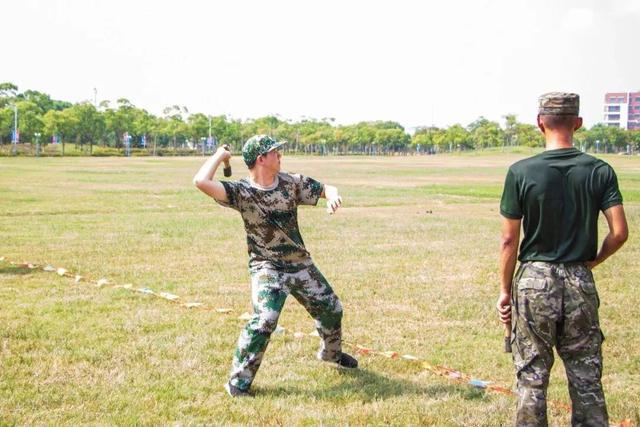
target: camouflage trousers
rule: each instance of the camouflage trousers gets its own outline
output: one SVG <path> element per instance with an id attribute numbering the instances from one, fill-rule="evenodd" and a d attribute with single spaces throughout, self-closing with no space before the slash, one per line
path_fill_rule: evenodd
<path id="1" fill-rule="evenodd" d="M 600 330 L 598 315 L 599 300 L 591 271 L 581 263 L 568 263 L 526 262 L 521 264 L 515 276 L 512 294 L 512 338 L 513 356 L 517 377 L 518 400 L 516 425 L 521 426 L 547 426 L 546 396 L 550 373 L 554 361 L 553 346 L 564 363 L 572 405 L 572 426 L 608 426 L 608 416 L 601 382 L 602 364 L 601 344 L 604 338 Z"/>
<path id="2" fill-rule="evenodd" d="M 266 268 L 251 273 L 252 301 L 254 314 L 240 334 L 233 360 L 229 383 L 242 390 L 249 389 L 259 368 L 270 338 L 276 327 L 281 310 L 290 292 L 315 320 L 316 328 L 322 340 L 318 358 L 322 360 L 336 362 L 341 356 L 341 323 L 343 311 L 341 303 L 328 282 L 314 264 L 295 273 L 288 273 Z"/>

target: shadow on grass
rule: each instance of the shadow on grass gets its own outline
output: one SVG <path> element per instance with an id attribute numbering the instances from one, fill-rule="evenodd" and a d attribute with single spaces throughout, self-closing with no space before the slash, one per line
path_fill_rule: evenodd
<path id="1" fill-rule="evenodd" d="M 0 274 L 4 274 L 23 275 L 32 274 L 37 271 L 36 270 L 27 268 L 28 267 L 9 266 L 5 266 L 7 267 L 0 267 Z"/>
<path id="2" fill-rule="evenodd" d="M 442 384 L 440 379 L 434 378 L 432 383 L 419 384 L 405 380 L 387 377 L 377 372 L 364 369 L 356 369 L 354 370 L 339 370 L 345 379 L 342 383 L 327 387 L 319 386 L 311 390 L 306 388 L 301 389 L 294 386 L 280 385 L 274 387 L 260 386 L 256 388 L 256 395 L 267 397 L 284 397 L 290 395 L 306 395 L 315 399 L 328 400 L 359 400 L 365 402 L 407 395 L 423 395 L 430 398 L 446 395 L 448 396 L 455 395 L 467 400 L 483 399 L 484 391 L 460 384 Z"/>

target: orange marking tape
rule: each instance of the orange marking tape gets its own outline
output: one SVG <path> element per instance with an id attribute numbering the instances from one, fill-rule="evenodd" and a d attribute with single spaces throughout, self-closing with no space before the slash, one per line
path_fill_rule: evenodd
<path id="1" fill-rule="evenodd" d="M 489 391 L 509 396 L 515 396 L 516 392 L 509 388 L 473 378 L 469 375 L 449 367 L 438 365 L 433 365 L 426 361 L 423 361 L 413 356 L 406 358 L 402 355 L 402 359 L 414 361 L 418 361 L 424 369 L 429 371 L 437 375 L 461 384 L 469 385 Z M 343 341 L 344 344 L 356 349 L 357 352 L 364 355 L 368 354 L 379 355 L 386 357 L 389 354 L 398 353 L 390 351 L 380 352 L 363 346 L 359 344 L 355 344 Z M 571 412 L 571 405 L 556 401 L 549 400 L 547 403 L 551 407 Z M 633 427 L 630 419 L 627 419 L 620 423 L 610 423 L 610 427 Z"/>
<path id="2" fill-rule="evenodd" d="M 417 357 L 407 354 L 401 356 L 397 351 L 379 351 L 356 344 L 343 341 L 344 344 L 354 348 L 359 355 L 376 355 L 396 360 L 401 359 L 419 362 L 423 368 L 437 375 L 461 384 L 470 385 L 485 390 L 511 396 L 515 395 L 514 391 L 503 386 L 492 384 L 488 381 L 477 379 L 452 368 L 438 365 L 435 366 Z M 97 287 L 108 286 L 135 291 L 154 296 L 177 304 L 187 309 L 198 308 L 205 311 L 214 311 L 218 313 L 230 313 L 233 309 L 208 307 L 198 302 L 180 303 L 179 296 L 164 292 L 157 293 L 148 288 L 134 289 L 131 284 L 123 285 L 112 284 L 105 278 L 95 281 L 88 280 L 61 267 L 57 268 L 49 264 L 43 266 L 29 262 L 17 263 L 8 260 L 4 257 L 0 257 L 0 262 L 5 262 L 21 268 L 35 269 L 39 268 L 46 272 L 54 272 L 61 276 L 73 278 L 76 284 L 82 281 L 93 283 Z M 571 412 L 571 406 L 562 402 L 548 401 L 549 406 L 565 410 Z M 633 427 L 630 418 L 618 423 L 612 423 L 609 427 Z M 300 332 L 294 334 L 295 338 L 310 337 L 317 337 L 319 333 L 315 332 L 308 334 Z M 239 318 L 243 320 L 251 317 L 250 313 L 244 313 Z"/>

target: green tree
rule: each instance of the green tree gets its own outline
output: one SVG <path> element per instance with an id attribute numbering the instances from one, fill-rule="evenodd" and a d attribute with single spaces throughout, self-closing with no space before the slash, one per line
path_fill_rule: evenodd
<path id="1" fill-rule="evenodd" d="M 12 83 L 7 82 L 0 83 L 0 109 L 14 102 L 16 96 L 18 92 L 18 86 Z"/>
<path id="2" fill-rule="evenodd" d="M 412 147 L 417 150 L 419 149 L 422 152 L 426 152 L 430 153 L 434 152 L 437 145 L 436 140 L 436 136 L 440 130 L 436 127 L 425 127 L 421 128 L 417 128 L 412 138 L 411 143 Z"/>
<path id="3" fill-rule="evenodd" d="M 23 100 L 30 101 L 37 105 L 41 112 L 43 114 L 52 109 L 59 110 L 69 108 L 72 104 L 68 102 L 62 101 L 53 100 L 49 95 L 38 91 L 32 90 L 28 90 L 23 93 L 18 95 L 17 94 L 17 99 L 21 99 Z"/>
<path id="4" fill-rule="evenodd" d="M 18 128 L 22 139 L 24 136 L 25 141 L 33 142 L 35 133 L 42 133 L 43 129 L 42 114 L 40 109 L 34 102 L 22 100 L 16 102 L 18 110 Z"/>
<path id="5" fill-rule="evenodd" d="M 379 148 L 376 143 L 376 129 L 368 122 L 360 122 L 355 125 L 354 130 L 354 135 L 356 144 L 360 145 L 365 153 L 378 154 Z"/>
<path id="6" fill-rule="evenodd" d="M 490 147 L 495 147 L 504 145 L 505 141 L 505 132 L 502 130 L 497 122 L 490 121 L 483 117 L 481 117 L 470 124 L 467 128 L 471 135 L 472 145 L 477 149 L 482 149 Z"/>
<path id="7" fill-rule="evenodd" d="M 121 98 L 117 100 L 118 109 L 108 108 L 108 104 L 103 104 L 107 107 L 102 115 L 104 119 L 106 136 L 112 143 L 114 147 L 119 148 L 123 147 L 124 134 L 127 133 L 134 134 L 134 123 L 136 119 L 136 108 L 127 98 Z"/>
<path id="8" fill-rule="evenodd" d="M 212 136 L 222 145 L 227 144 L 233 147 L 233 142 L 238 139 L 237 129 L 227 119 L 223 114 L 219 116 L 215 116 L 211 118 Z"/>
<path id="9" fill-rule="evenodd" d="M 613 126 L 608 126 L 604 124 L 596 124 L 588 131 L 588 135 L 585 139 L 588 145 L 599 152 L 607 152 L 611 151 L 615 148 L 616 150 L 625 149 L 629 139 L 628 131 L 623 130 Z"/>
<path id="10" fill-rule="evenodd" d="M 174 106 L 168 107 L 163 110 L 164 117 L 160 126 L 162 132 L 170 138 L 174 151 L 177 147 L 178 139 L 182 138 L 183 140 L 187 132 L 187 127 L 184 121 L 183 116 L 189 113 L 187 109 L 188 108 L 175 105 Z"/>
<path id="11" fill-rule="evenodd" d="M 506 145 L 512 146 L 516 144 L 516 135 L 517 131 L 516 130 L 517 120 L 515 114 L 508 114 L 504 116 L 505 122 L 505 126 L 504 130 L 505 140 Z"/>
<path id="12" fill-rule="evenodd" d="M 326 121 L 320 121 L 313 119 L 306 119 L 294 126 L 291 132 L 295 134 L 293 137 L 296 142 L 296 149 L 301 148 L 306 152 L 320 152 L 327 147 L 330 147 L 336 144 L 336 136 L 330 123 Z"/>
<path id="13" fill-rule="evenodd" d="M 459 124 L 456 124 L 448 128 L 447 128 L 444 134 L 444 140 L 440 140 L 440 145 L 445 144 L 446 146 L 441 148 L 447 149 L 447 145 L 450 151 L 453 150 L 462 150 L 472 148 L 472 141 L 470 133 L 463 127 Z"/>
<path id="14" fill-rule="evenodd" d="M 607 151 L 614 151 L 618 152 L 626 150 L 627 145 L 629 140 L 627 131 L 614 126 L 611 126 L 606 128 L 605 132 L 606 136 Z"/>
<path id="15" fill-rule="evenodd" d="M 197 145 L 204 139 L 208 136 L 209 128 L 209 117 L 201 113 L 196 113 L 189 116 L 187 122 L 188 123 L 187 130 L 188 137 L 192 141 Z"/>
<path id="16" fill-rule="evenodd" d="M 230 119 L 228 126 L 229 137 L 228 141 L 221 139 L 220 143 L 224 144 L 228 144 L 235 150 L 233 151 L 239 152 L 241 149 L 245 140 L 249 138 L 252 134 L 247 127 L 245 122 L 244 124 L 241 119 Z M 215 117 L 213 121 L 215 124 Z"/>
<path id="17" fill-rule="evenodd" d="M 0 145 L 2 145 L 4 141 L 4 138 L 8 138 L 10 141 L 10 136 L 13 130 L 14 122 L 14 112 L 12 108 L 0 108 Z"/>
<path id="18" fill-rule="evenodd" d="M 629 131 L 628 132 L 628 140 L 629 142 L 632 146 L 635 151 L 636 151 L 640 150 L 640 130 L 631 130 Z"/>
<path id="19" fill-rule="evenodd" d="M 410 140 L 410 136 L 404 132 L 402 127 L 385 127 L 376 129 L 374 141 L 387 152 L 392 152 L 403 151 L 409 144 Z"/>
<path id="20" fill-rule="evenodd" d="M 250 127 L 253 134 L 265 134 L 273 137 L 279 140 L 279 129 L 282 123 L 276 115 L 271 115 L 269 116 L 261 117 L 247 123 Z"/>
<path id="21" fill-rule="evenodd" d="M 49 138 L 55 135 L 59 135 L 62 148 L 62 154 L 64 157 L 65 151 L 66 139 L 73 137 L 75 131 L 79 126 L 79 117 L 73 113 L 72 109 L 67 109 L 62 111 L 54 110 L 48 111 L 43 117 L 43 128 L 44 134 Z"/>
<path id="22" fill-rule="evenodd" d="M 516 145 L 522 146 L 537 147 L 543 147 L 545 144 L 544 137 L 537 127 L 533 125 L 520 123 L 516 123 L 514 127 L 514 138 L 516 142 Z"/>
<path id="23" fill-rule="evenodd" d="M 150 142 L 148 137 L 153 134 L 154 138 L 154 143 L 157 136 L 158 128 L 158 119 L 154 116 L 150 114 L 145 110 L 136 108 L 133 112 L 133 132 L 139 137 L 144 136 L 148 146 Z"/>
<path id="24" fill-rule="evenodd" d="M 75 104 L 65 111 L 73 118 L 72 121 L 75 124 L 73 132 L 76 139 L 80 144 L 82 150 L 85 144 L 89 143 L 89 153 L 91 154 L 95 142 L 104 134 L 106 125 L 104 116 L 98 112 L 91 103 L 85 102 L 83 103 Z"/>
<path id="25" fill-rule="evenodd" d="M 576 131 L 573 136 L 573 142 L 575 147 L 581 150 L 585 151 L 588 147 L 588 135 L 589 133 L 587 129 L 583 127 L 582 127 Z"/>

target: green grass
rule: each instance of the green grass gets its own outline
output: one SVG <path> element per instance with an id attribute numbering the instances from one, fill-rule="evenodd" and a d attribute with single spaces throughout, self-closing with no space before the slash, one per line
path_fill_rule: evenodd
<path id="1" fill-rule="evenodd" d="M 314 323 L 291 297 L 279 321 L 288 331 L 283 335 L 274 335 L 254 385 L 256 399 L 233 401 L 222 390 L 242 323 L 237 316 L 250 309 L 246 251 L 242 222 L 235 211 L 221 208 L 190 185 L 203 158 L 0 158 L 0 255 L 12 260 L 54 264 L 91 278 L 179 294 L 182 299 L 235 310 L 229 314 L 186 309 L 151 296 L 112 287 L 100 288 L 50 273 L 0 263 L 0 424 L 80 424 L 429 425 L 500 426 L 512 423 L 515 399 L 455 383 L 424 370 L 419 363 L 360 355 L 361 370 L 341 372 L 315 361 L 317 338 L 295 339 L 293 331 L 312 332 Z M 315 260 L 344 303 L 344 340 L 380 350 L 392 350 L 458 369 L 475 377 L 512 387 L 513 371 L 510 357 L 501 352 L 502 334 L 494 308 L 498 287 L 499 198 L 506 168 L 526 154 L 473 153 L 415 157 L 284 157 L 284 168 L 339 186 L 345 203 L 342 210 L 329 217 L 321 206 L 299 208 L 302 235 Z M 606 336 L 604 385 L 612 421 L 640 420 L 640 295 L 637 290 L 640 243 L 636 234 L 640 212 L 640 158 L 626 156 L 604 156 L 617 169 L 632 235 L 622 251 L 595 271 L 601 304 L 601 322 Z M 548 398 L 568 404 L 565 376 L 559 358 L 553 372 Z M 569 415 L 563 410 L 549 410 L 551 425 L 569 425 Z M 247 173 L 236 157 L 232 163 L 237 177 Z"/>

